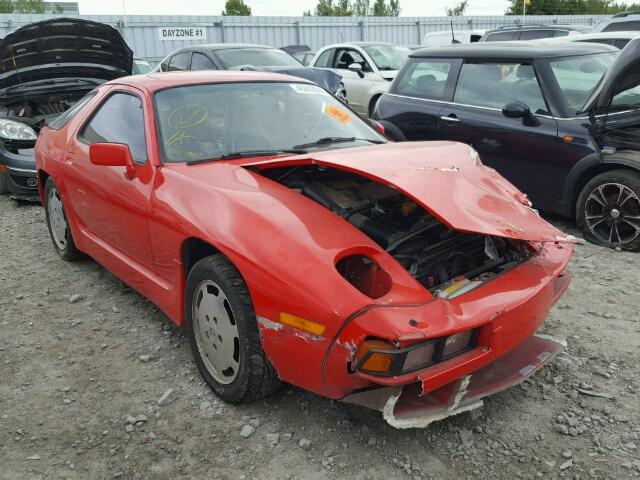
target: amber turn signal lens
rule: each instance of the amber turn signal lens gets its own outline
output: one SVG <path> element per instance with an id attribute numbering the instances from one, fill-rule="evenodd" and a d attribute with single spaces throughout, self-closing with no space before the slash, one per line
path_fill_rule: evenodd
<path id="1" fill-rule="evenodd" d="M 373 352 L 367 357 L 367 353 L 372 350 L 393 350 L 394 346 L 382 340 L 365 340 L 360 346 L 358 351 L 357 362 L 361 370 L 373 372 L 387 372 L 390 370 L 393 356 L 391 353 Z M 368 358 L 361 365 L 360 362 L 366 357 Z"/>
<path id="2" fill-rule="evenodd" d="M 280 323 L 305 331 L 314 335 L 320 336 L 325 332 L 326 326 L 285 312 L 280 312 Z"/>

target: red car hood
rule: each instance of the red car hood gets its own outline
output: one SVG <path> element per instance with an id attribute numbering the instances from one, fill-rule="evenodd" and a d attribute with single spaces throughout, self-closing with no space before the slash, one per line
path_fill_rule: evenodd
<path id="1" fill-rule="evenodd" d="M 545 221 L 531 208 L 528 198 L 492 169 L 484 166 L 473 149 L 465 144 L 449 142 L 405 142 L 363 147 L 313 152 L 302 156 L 278 158 L 243 164 L 255 166 L 258 170 L 294 165 L 315 164 L 353 172 L 393 187 L 406 195 L 453 229 L 530 241 L 573 241 L 573 237 L 568 236 Z"/>

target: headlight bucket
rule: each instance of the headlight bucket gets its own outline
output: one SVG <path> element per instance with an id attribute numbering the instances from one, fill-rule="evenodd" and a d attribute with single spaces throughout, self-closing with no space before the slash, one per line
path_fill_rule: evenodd
<path id="1" fill-rule="evenodd" d="M 396 376 L 422 369 L 433 365 L 468 351 L 476 347 L 479 333 L 479 329 L 475 329 L 418 343 L 402 348 L 396 348 L 387 341 L 376 339 L 367 339 L 359 346 L 355 369 L 364 373 L 379 376 Z"/>
<path id="2" fill-rule="evenodd" d="M 24 141 L 35 140 L 37 139 L 37 135 L 31 127 L 23 123 L 12 120 L 0 118 L 0 137 L 9 140 L 20 140 Z"/>

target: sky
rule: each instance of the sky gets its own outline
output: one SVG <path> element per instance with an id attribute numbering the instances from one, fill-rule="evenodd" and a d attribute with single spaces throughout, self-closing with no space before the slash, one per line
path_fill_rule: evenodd
<path id="1" fill-rule="evenodd" d="M 78 0 L 80 13 L 84 15 L 105 14 L 123 14 L 123 4 L 127 15 L 175 15 L 179 14 L 190 15 L 219 15 L 224 8 L 224 0 Z M 281 16 L 300 16 L 304 10 L 313 10 L 318 0 L 244 0 L 252 9 L 252 15 Z M 445 8 L 455 5 L 459 0 L 399 0 L 402 8 L 401 16 L 437 16 L 445 14 Z M 502 15 L 509 2 L 505 0 L 470 0 L 466 15 Z"/>

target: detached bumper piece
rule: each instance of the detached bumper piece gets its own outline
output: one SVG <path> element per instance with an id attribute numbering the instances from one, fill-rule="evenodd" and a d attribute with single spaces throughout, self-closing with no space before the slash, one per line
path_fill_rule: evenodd
<path id="1" fill-rule="evenodd" d="M 499 392 L 522 382 L 531 376 L 554 358 L 565 346 L 562 341 L 535 334 L 514 349 L 488 365 L 470 374 L 435 390 L 428 392 L 428 378 L 418 377 L 418 382 L 402 387 L 387 387 L 348 395 L 343 401 L 381 411 L 386 421 L 395 428 L 423 428 L 436 421 L 483 406 L 482 398 Z"/>

